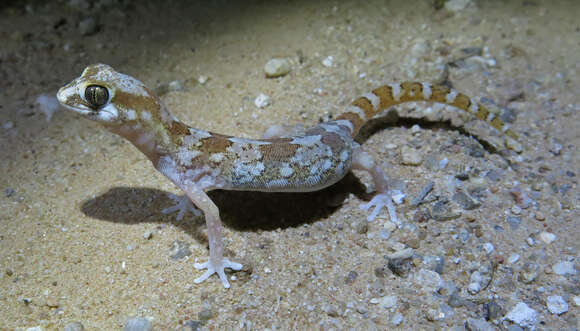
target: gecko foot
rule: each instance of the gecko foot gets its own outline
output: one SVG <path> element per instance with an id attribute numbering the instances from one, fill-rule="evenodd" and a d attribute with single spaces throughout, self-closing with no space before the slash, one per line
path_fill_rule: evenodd
<path id="1" fill-rule="evenodd" d="M 242 270 L 242 264 L 232 262 L 226 258 L 222 258 L 220 262 L 216 263 L 211 263 L 211 261 L 206 262 L 202 263 L 195 263 L 194 266 L 197 269 L 207 269 L 203 275 L 195 279 L 194 282 L 198 284 L 204 281 L 208 278 L 215 273 L 217 273 L 224 287 L 229 289 L 230 285 L 224 271 L 225 268 L 230 268 L 233 270 Z"/>
<path id="2" fill-rule="evenodd" d="M 175 205 L 164 209 L 162 211 L 163 214 L 169 214 L 179 210 L 176 220 L 181 221 L 186 212 L 190 211 L 196 216 L 201 216 L 202 214 L 200 210 L 195 207 L 189 198 L 185 195 L 177 195 L 170 193 L 169 196 L 175 203 Z"/>
<path id="3" fill-rule="evenodd" d="M 379 214 L 383 207 L 386 207 L 389 213 L 392 222 L 399 225 L 399 221 L 396 214 L 396 210 L 393 203 L 393 197 L 391 191 L 386 191 L 388 192 L 379 193 L 374 196 L 368 203 L 364 203 L 360 205 L 360 209 L 367 211 L 374 206 L 374 208 L 371 214 L 367 216 L 367 221 L 373 221 Z"/>

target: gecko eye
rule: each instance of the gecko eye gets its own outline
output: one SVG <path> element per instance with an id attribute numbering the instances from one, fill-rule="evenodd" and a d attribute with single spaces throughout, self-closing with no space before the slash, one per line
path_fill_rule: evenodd
<path id="1" fill-rule="evenodd" d="M 109 99 L 109 94 L 108 89 L 104 87 L 99 85 L 91 85 L 86 88 L 85 93 L 85 99 L 91 108 L 97 109 L 97 108 L 101 107 L 107 103 Z"/>

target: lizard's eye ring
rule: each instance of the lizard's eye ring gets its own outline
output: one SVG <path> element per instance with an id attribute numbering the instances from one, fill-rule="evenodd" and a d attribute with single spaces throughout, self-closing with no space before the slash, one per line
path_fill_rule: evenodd
<path id="1" fill-rule="evenodd" d="M 109 93 L 107 88 L 99 85 L 89 85 L 85 90 L 85 99 L 91 108 L 96 109 L 101 107 L 106 104 L 109 100 Z"/>

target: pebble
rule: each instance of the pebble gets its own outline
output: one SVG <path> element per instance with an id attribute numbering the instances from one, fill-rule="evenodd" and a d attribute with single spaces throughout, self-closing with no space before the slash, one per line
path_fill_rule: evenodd
<path id="1" fill-rule="evenodd" d="M 209 77 L 204 75 L 202 75 L 198 77 L 198 82 L 200 85 L 204 85 L 209 81 Z"/>
<path id="2" fill-rule="evenodd" d="M 544 231 L 540 233 L 539 238 L 546 244 L 550 244 L 554 242 L 557 238 L 558 237 L 554 234 L 549 232 Z"/>
<path id="3" fill-rule="evenodd" d="M 452 200 L 453 200 L 459 204 L 464 210 L 472 210 L 477 208 L 481 206 L 481 204 L 470 197 L 470 196 L 463 192 L 457 192 L 452 196 Z"/>
<path id="4" fill-rule="evenodd" d="M 396 312 L 393 316 L 391 320 L 391 323 L 396 326 L 400 325 L 403 321 L 404 317 L 403 317 L 402 313 L 398 312 Z"/>
<path id="5" fill-rule="evenodd" d="M 520 259 L 520 255 L 516 253 L 512 253 L 508 258 L 507 261 L 509 264 L 513 264 L 517 262 Z"/>
<path id="6" fill-rule="evenodd" d="M 258 108 L 264 108 L 270 105 L 271 103 L 271 99 L 269 96 L 262 93 L 255 98 L 254 103 Z"/>
<path id="7" fill-rule="evenodd" d="M 89 17 L 79 22 L 78 26 L 78 30 L 79 32 L 82 36 L 86 36 L 91 35 L 97 32 L 98 28 L 97 22 L 95 18 L 91 17 Z"/>
<path id="8" fill-rule="evenodd" d="M 172 243 L 172 246 L 170 250 L 170 258 L 174 260 L 179 260 L 187 256 L 190 256 L 192 253 L 187 242 L 186 242 L 178 240 Z"/>
<path id="9" fill-rule="evenodd" d="M 574 302 L 577 307 L 580 307 L 580 296 L 574 296 L 573 299 Z"/>
<path id="10" fill-rule="evenodd" d="M 364 220 L 360 221 L 355 224 L 355 228 L 356 232 L 360 234 L 364 234 L 368 232 L 368 221 Z"/>
<path id="11" fill-rule="evenodd" d="M 520 217 L 512 216 L 508 216 L 507 218 L 506 216 L 506 221 L 512 230 L 517 230 L 521 222 L 521 218 Z"/>
<path id="12" fill-rule="evenodd" d="M 46 94 L 42 94 L 37 97 L 36 102 L 39 106 L 40 111 L 44 113 L 46 121 L 50 122 L 55 112 L 57 112 L 60 106 L 58 101 L 55 96 Z"/>
<path id="13" fill-rule="evenodd" d="M 289 60 L 285 58 L 275 58 L 270 60 L 265 64 L 264 68 L 266 75 L 266 77 L 271 78 L 279 77 L 288 74 L 291 70 L 291 66 Z"/>
<path id="14" fill-rule="evenodd" d="M 153 330 L 153 326 L 151 322 L 150 318 L 135 317 L 131 317 L 127 319 L 123 328 L 123 331 L 151 331 Z"/>
<path id="15" fill-rule="evenodd" d="M 153 236 L 153 231 L 151 230 L 146 230 L 143 234 L 143 238 L 147 240 L 151 239 Z"/>
<path id="16" fill-rule="evenodd" d="M 524 264 L 518 275 L 518 281 L 527 284 L 531 283 L 538 277 L 539 273 L 539 266 L 533 262 L 529 262 Z"/>
<path id="17" fill-rule="evenodd" d="M 548 309 L 551 313 L 556 315 L 560 315 L 567 312 L 568 310 L 568 305 L 562 296 L 556 295 L 554 296 L 549 296 L 546 303 Z"/>
<path id="18" fill-rule="evenodd" d="M 484 251 L 489 255 L 490 254 L 494 251 L 494 245 L 491 243 L 484 243 L 483 246 Z"/>
<path id="19" fill-rule="evenodd" d="M 402 164 L 407 165 L 417 166 L 421 164 L 422 160 L 421 156 L 417 150 L 411 147 L 407 146 L 403 146 L 401 151 L 402 163 Z"/>
<path id="20" fill-rule="evenodd" d="M 177 91 L 181 91 L 184 89 L 183 86 L 179 80 L 174 80 L 170 82 L 169 81 L 168 87 L 168 91 L 173 92 Z"/>
<path id="21" fill-rule="evenodd" d="M 526 242 L 530 247 L 535 245 L 535 241 L 534 238 L 530 237 L 529 236 L 526 240 Z"/>
<path id="22" fill-rule="evenodd" d="M 412 267 L 411 260 L 411 258 L 397 258 L 393 259 L 389 259 L 387 266 L 394 274 L 400 277 L 406 277 L 409 273 Z"/>
<path id="23" fill-rule="evenodd" d="M 566 261 L 561 261 L 552 266 L 552 269 L 556 274 L 564 276 L 567 275 L 576 275 L 577 271 L 575 270 L 574 265 L 572 262 Z"/>
<path id="24" fill-rule="evenodd" d="M 378 301 L 380 307 L 386 309 L 395 308 L 397 305 L 398 300 L 397 296 L 385 296 L 380 299 L 379 302 Z"/>
<path id="25" fill-rule="evenodd" d="M 469 331 L 492 331 L 496 330 L 494 326 L 490 323 L 482 319 L 480 319 L 470 318 L 466 320 L 465 325 L 465 329 Z"/>
<path id="26" fill-rule="evenodd" d="M 506 319 L 511 321 L 517 324 L 522 327 L 527 328 L 533 328 L 537 323 L 538 319 L 538 315 L 536 311 L 528 306 L 525 302 L 519 302 L 505 317 Z"/>
<path id="27" fill-rule="evenodd" d="M 475 271 L 471 274 L 470 279 L 470 284 L 468 285 L 468 289 L 467 289 L 470 294 L 476 294 L 481 290 L 482 286 L 483 277 L 479 271 Z"/>
<path id="28" fill-rule="evenodd" d="M 332 317 L 336 317 L 340 316 L 339 312 L 337 307 L 331 304 L 327 303 L 325 303 L 322 308 L 322 309 L 328 316 Z"/>
<path id="29" fill-rule="evenodd" d="M 82 323 L 78 322 L 71 322 L 73 323 L 69 323 L 64 327 L 64 331 L 83 331 L 84 329 L 84 327 Z"/>
<path id="30" fill-rule="evenodd" d="M 441 286 L 442 281 L 440 275 L 436 272 L 428 269 L 422 268 L 415 275 L 414 281 L 416 285 L 420 287 L 424 292 L 428 293 L 432 293 L 438 291 Z"/>
<path id="31" fill-rule="evenodd" d="M 519 154 L 523 152 L 523 145 L 516 140 L 515 139 L 507 138 L 505 140 L 505 144 L 507 148 L 514 151 Z"/>
<path id="32" fill-rule="evenodd" d="M 322 64 L 326 67 L 331 67 L 333 66 L 333 62 L 334 60 L 333 56 L 329 56 L 322 60 Z"/>
<path id="33" fill-rule="evenodd" d="M 205 310 L 201 310 L 198 314 L 198 317 L 201 322 L 206 322 L 211 319 L 213 318 L 213 313 L 211 309 L 203 309 Z"/>
<path id="34" fill-rule="evenodd" d="M 485 304 L 484 305 L 485 315 L 485 319 L 488 320 L 495 320 L 505 315 L 505 311 L 501 305 L 494 300 L 493 300 Z"/>

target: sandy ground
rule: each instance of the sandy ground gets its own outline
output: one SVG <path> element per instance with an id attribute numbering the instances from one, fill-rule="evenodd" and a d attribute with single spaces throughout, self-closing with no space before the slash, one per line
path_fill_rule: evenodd
<path id="1" fill-rule="evenodd" d="M 580 297 L 578 252 L 579 100 L 580 27 L 578 1 L 452 1 L 449 7 L 436 11 L 431 1 L 247 1 L 228 2 L 73 0 L 6 2 L 0 9 L 0 329 L 62 329 L 79 321 L 87 330 L 119 330 L 131 317 L 145 317 L 156 330 L 207 328 L 212 329 L 465 329 L 577 329 Z M 166 194 L 178 192 L 132 145 L 72 113 L 59 111 L 49 117 L 35 102 L 40 94 L 54 95 L 58 88 L 95 62 L 107 63 L 160 91 L 174 80 L 181 86 L 162 95 L 164 101 L 183 122 L 211 131 L 255 138 L 271 125 L 282 123 L 312 124 L 338 115 L 354 98 L 384 84 L 407 80 L 444 82 L 469 95 L 482 98 L 505 112 L 503 116 L 520 135 L 521 154 L 513 144 L 506 150 L 502 136 L 484 124 L 471 121 L 456 109 L 419 103 L 396 108 L 399 114 L 410 119 L 382 124 L 364 144 L 408 197 L 397 208 L 406 225 L 397 230 L 384 213 L 368 225 L 361 210 L 360 182 L 350 178 L 321 193 L 284 195 L 213 192 L 227 226 L 225 234 L 228 255 L 245 265 L 244 270 L 230 275 L 232 287 L 226 291 L 215 276 L 200 285 L 192 282 L 201 273 L 193 268 L 194 261 L 204 261 L 208 252 L 203 219 L 190 215 L 181 222 L 159 211 L 171 203 Z M 292 72 L 278 79 L 265 79 L 264 65 L 270 58 L 289 58 Z M 430 181 L 435 187 L 418 207 L 410 203 Z M 262 109 L 253 104 L 260 93 L 270 96 L 272 104 Z M 414 165 L 404 164 L 404 157 L 420 157 Z M 176 244 L 183 257 L 174 256 Z"/>

